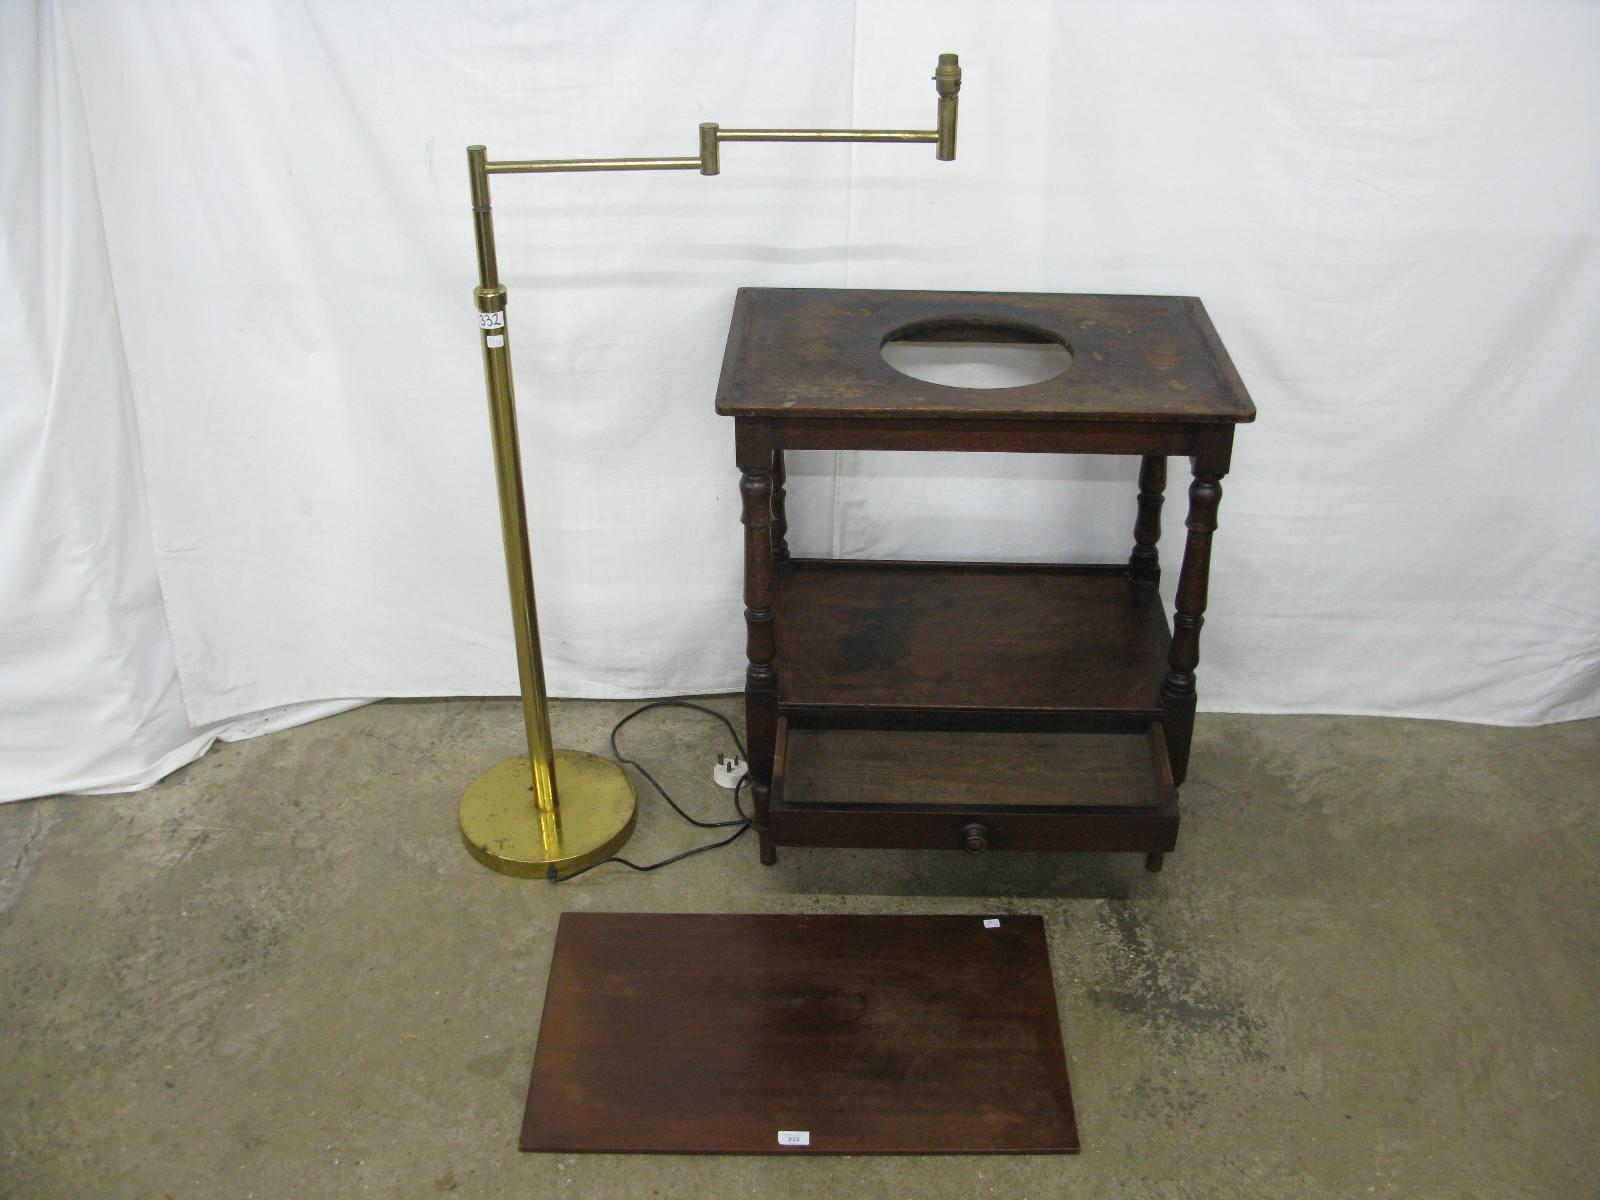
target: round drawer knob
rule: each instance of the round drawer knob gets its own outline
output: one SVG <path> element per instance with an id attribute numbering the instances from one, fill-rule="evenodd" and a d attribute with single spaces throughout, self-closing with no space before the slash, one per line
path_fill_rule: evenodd
<path id="1" fill-rule="evenodd" d="M 988 831 L 984 825 L 974 822 L 963 827 L 962 832 L 963 845 L 967 852 L 975 854 L 985 851 L 989 846 Z"/>

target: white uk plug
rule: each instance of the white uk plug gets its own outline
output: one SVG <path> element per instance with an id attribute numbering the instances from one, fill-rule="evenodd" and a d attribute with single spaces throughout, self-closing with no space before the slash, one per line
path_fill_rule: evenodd
<path id="1" fill-rule="evenodd" d="M 738 756 L 725 756 L 719 753 L 717 757 L 717 762 L 713 770 L 713 779 L 718 786 L 731 790 L 737 789 L 748 773 L 748 765 Z"/>

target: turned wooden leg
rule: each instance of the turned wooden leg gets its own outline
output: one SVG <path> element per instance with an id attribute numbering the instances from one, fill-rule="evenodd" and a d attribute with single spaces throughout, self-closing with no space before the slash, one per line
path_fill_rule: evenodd
<path id="1" fill-rule="evenodd" d="M 786 494 L 786 469 L 783 449 L 774 449 L 772 471 L 773 485 L 771 509 L 772 513 L 771 531 L 773 546 L 773 557 L 775 569 L 782 570 L 790 561 L 790 553 L 787 545 Z"/>
<path id="2" fill-rule="evenodd" d="M 1164 857 L 1164 853 L 1148 853 L 1145 858 L 1145 866 L 1147 870 L 1152 873 L 1157 873 L 1161 871 L 1163 865 Z"/>
<path id="3" fill-rule="evenodd" d="M 1142 459 L 1139 480 L 1138 509 L 1134 532 L 1135 542 L 1129 561 L 1130 573 L 1133 579 L 1159 582 L 1160 574 L 1158 547 L 1161 526 L 1160 521 L 1167 475 L 1167 464 L 1165 456 L 1146 456 Z"/>
<path id="4" fill-rule="evenodd" d="M 773 458 L 769 443 L 755 436 L 739 436 L 739 464 L 741 471 L 742 523 L 745 528 L 744 612 L 747 629 L 747 664 L 745 694 L 745 715 L 753 804 L 753 822 L 759 839 L 760 861 L 768 866 L 775 862 L 775 849 L 769 830 L 770 793 L 777 726 L 777 673 L 775 663 L 773 506 Z"/>
<path id="5" fill-rule="evenodd" d="M 1232 430 L 1225 441 L 1218 435 L 1193 458 L 1194 479 L 1190 487 L 1186 542 L 1177 592 L 1168 672 L 1162 690 L 1165 731 L 1175 785 L 1181 785 L 1185 779 L 1190 750 L 1196 704 L 1195 673 L 1199 658 L 1199 638 L 1206 608 L 1211 547 L 1222 492 L 1220 480 L 1226 469 Z"/>

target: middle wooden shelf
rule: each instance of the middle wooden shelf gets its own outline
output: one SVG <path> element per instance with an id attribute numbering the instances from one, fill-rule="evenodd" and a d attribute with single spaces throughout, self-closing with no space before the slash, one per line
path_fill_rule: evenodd
<path id="1" fill-rule="evenodd" d="M 775 622 L 780 709 L 823 725 L 895 723 L 924 727 L 983 728 L 998 720 L 1013 729 L 1033 716 L 1039 728 L 1064 728 L 1077 724 L 1134 730 L 1162 717 L 1160 694 L 1170 637 L 1157 585 L 1132 578 L 1126 565 L 1009 564 L 796 559 L 777 572 Z"/>

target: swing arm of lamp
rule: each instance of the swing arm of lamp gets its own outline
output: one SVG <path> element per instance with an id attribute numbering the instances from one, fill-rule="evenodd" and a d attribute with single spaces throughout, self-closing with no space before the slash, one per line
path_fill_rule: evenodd
<path id="1" fill-rule="evenodd" d="M 724 129 L 714 122 L 700 124 L 700 155 L 693 157 L 642 158 L 602 158 L 484 161 L 481 169 L 489 175 L 506 174 L 646 170 L 697 170 L 704 175 L 720 174 L 720 142 L 786 142 L 841 143 L 848 142 L 936 144 L 936 159 L 949 162 L 955 159 L 958 103 L 961 75 L 957 54 L 941 54 L 934 79 L 939 97 L 936 130 L 737 129 Z"/>
<path id="2" fill-rule="evenodd" d="M 590 754 L 553 748 L 534 594 L 506 320 L 506 290 L 499 280 L 490 199 L 490 175 L 608 171 L 697 170 L 703 175 L 719 175 L 722 142 L 934 143 L 938 161 L 954 160 L 961 72 L 957 54 L 940 54 L 934 78 L 939 101 L 935 130 L 725 129 L 710 121 L 699 126 L 699 155 L 691 157 L 489 161 L 484 145 L 467 147 L 479 277 L 476 296 L 528 754 L 503 761 L 479 776 L 461 799 L 461 831 L 471 853 L 491 868 L 513 875 L 554 877 L 580 868 L 616 852 L 631 834 L 636 817 L 633 787 L 619 765 Z"/>

